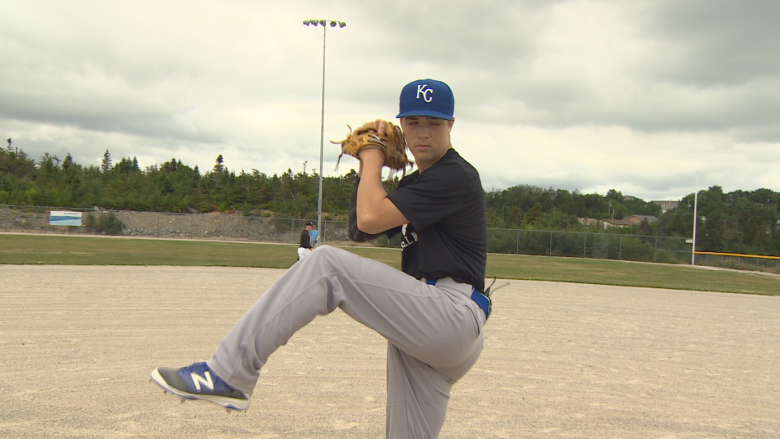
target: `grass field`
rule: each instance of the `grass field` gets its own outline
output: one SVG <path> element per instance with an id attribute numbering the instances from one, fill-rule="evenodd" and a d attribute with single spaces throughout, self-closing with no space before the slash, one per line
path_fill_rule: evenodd
<path id="1" fill-rule="evenodd" d="M 0 234 L 0 264 L 115 265 L 228 266 L 274 268 L 289 268 L 297 259 L 296 247 L 292 245 L 201 241 L 140 239 L 97 237 Z M 486 276 L 492 278 L 535 280 L 723 292 L 769 295 L 780 295 L 780 277 L 753 273 L 719 270 L 697 267 L 606 260 L 496 254 L 489 254 Z M 344 248 L 357 254 L 383 262 L 400 269 L 400 250 L 348 246 Z"/>

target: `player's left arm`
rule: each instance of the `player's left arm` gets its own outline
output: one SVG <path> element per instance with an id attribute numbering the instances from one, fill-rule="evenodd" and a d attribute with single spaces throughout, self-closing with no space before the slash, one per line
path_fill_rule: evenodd
<path id="1" fill-rule="evenodd" d="M 382 184 L 381 176 L 382 168 L 385 158 L 383 152 L 378 149 L 365 149 L 360 152 L 360 181 L 357 193 L 357 226 L 360 231 L 371 234 L 377 234 L 400 226 L 409 222 L 406 217 L 389 198 Z"/>

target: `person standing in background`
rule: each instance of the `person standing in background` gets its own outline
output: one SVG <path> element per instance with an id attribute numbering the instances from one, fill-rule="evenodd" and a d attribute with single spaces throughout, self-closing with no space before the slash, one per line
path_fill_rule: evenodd
<path id="1" fill-rule="evenodd" d="M 312 225 L 312 230 L 309 232 L 310 236 L 310 241 L 313 248 L 315 248 L 318 246 L 319 238 L 319 232 L 316 225 Z"/>
<path id="2" fill-rule="evenodd" d="M 311 244 L 311 240 L 310 233 L 313 226 L 311 221 L 307 221 L 305 225 L 304 229 L 301 233 L 300 241 L 300 245 L 298 249 L 298 259 L 299 261 L 303 259 L 308 255 L 309 255 L 313 248 Z"/>

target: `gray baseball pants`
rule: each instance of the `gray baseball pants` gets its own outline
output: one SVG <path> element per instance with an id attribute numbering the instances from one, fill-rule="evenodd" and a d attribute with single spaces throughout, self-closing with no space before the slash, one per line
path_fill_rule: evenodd
<path id="1" fill-rule="evenodd" d="M 207 361 L 209 367 L 234 388 L 251 394 L 257 382 L 260 370 L 273 352 L 318 315 L 328 314 L 338 307 L 355 320 L 376 331 L 388 340 L 386 433 L 388 438 L 436 438 L 444 422 L 451 388 L 475 363 L 481 353 L 484 339 L 481 331 L 487 318 L 481 308 L 471 300 L 472 287 L 446 278 L 438 280 L 436 285 L 429 285 L 387 265 L 334 247 L 322 246 L 287 270 L 255 303 L 219 345 L 213 357 Z"/>

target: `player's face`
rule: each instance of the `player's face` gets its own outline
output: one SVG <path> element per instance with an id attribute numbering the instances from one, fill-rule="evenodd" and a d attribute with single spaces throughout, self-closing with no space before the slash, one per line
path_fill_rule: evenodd
<path id="1" fill-rule="evenodd" d="M 419 117 L 410 117 L 402 118 L 400 122 L 410 151 L 415 159 L 416 165 L 421 172 L 432 166 L 437 161 L 451 148 L 450 134 L 454 121 L 421 116 Z"/>

